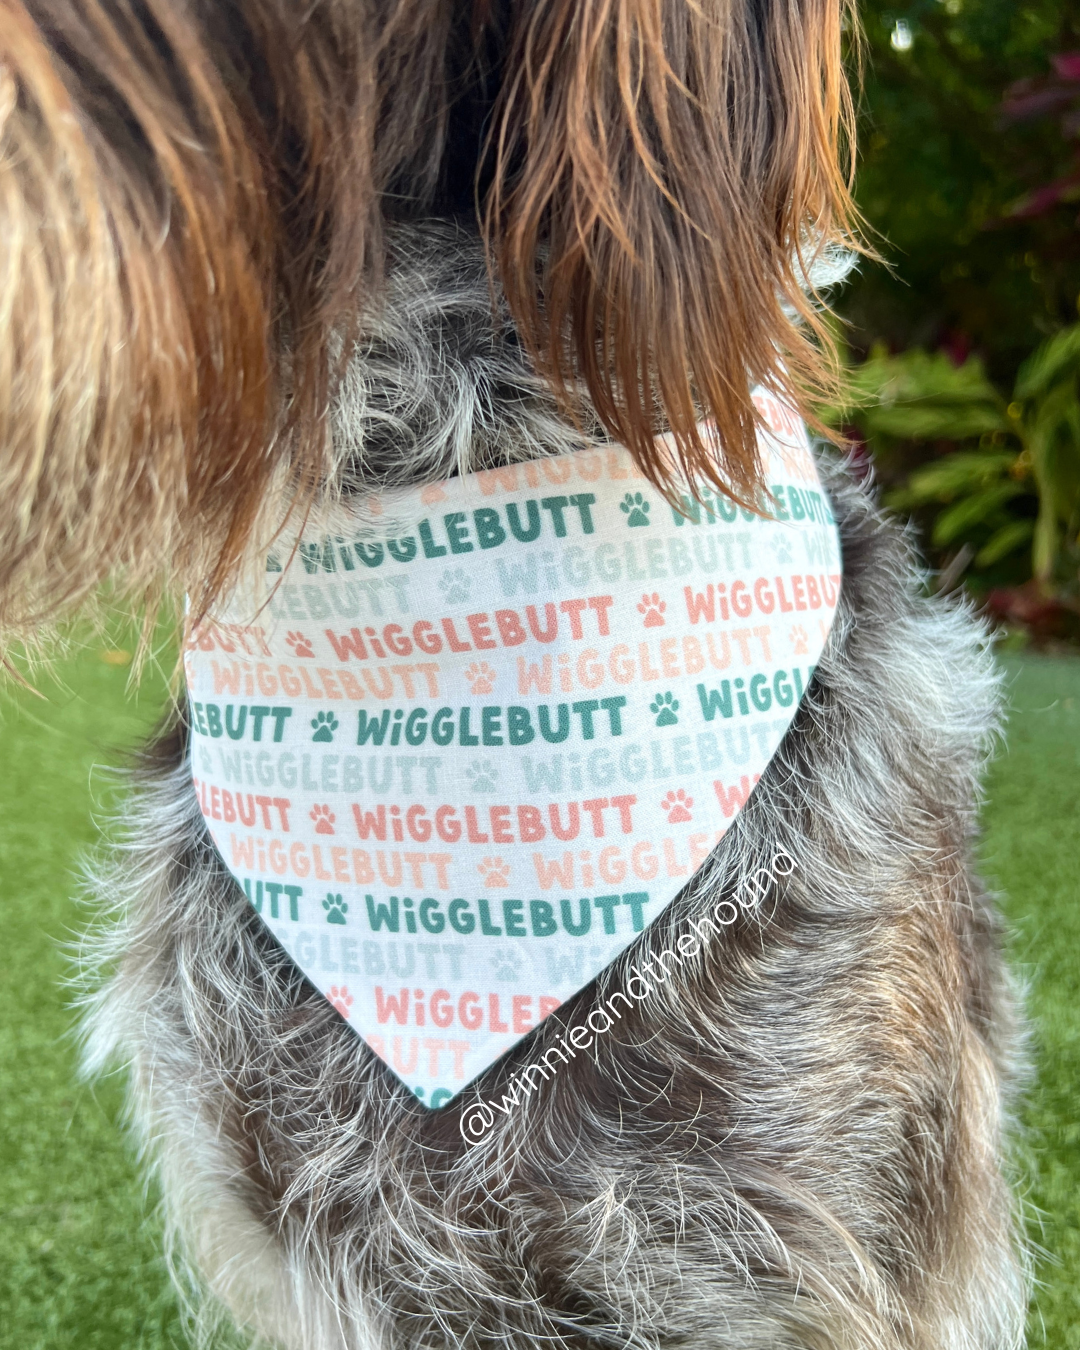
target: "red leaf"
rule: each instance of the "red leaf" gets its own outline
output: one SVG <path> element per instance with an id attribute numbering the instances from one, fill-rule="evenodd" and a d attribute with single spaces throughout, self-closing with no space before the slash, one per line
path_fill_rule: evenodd
<path id="1" fill-rule="evenodd" d="M 1002 104 L 1002 113 L 1008 120 L 1019 121 L 1042 115 L 1072 104 L 1080 94 L 1079 90 L 1057 86 L 1051 86 L 1035 91 L 1011 91 Z"/>
<path id="2" fill-rule="evenodd" d="M 1080 188 L 1080 172 L 1034 191 L 1017 206 L 1007 213 L 1007 218 L 1012 219 L 1028 218 L 1041 214 L 1074 194 L 1076 189 Z"/>
<path id="3" fill-rule="evenodd" d="M 1064 53 L 1052 56 L 1051 61 L 1056 72 L 1064 79 L 1080 81 L 1080 52 L 1075 52 Z"/>

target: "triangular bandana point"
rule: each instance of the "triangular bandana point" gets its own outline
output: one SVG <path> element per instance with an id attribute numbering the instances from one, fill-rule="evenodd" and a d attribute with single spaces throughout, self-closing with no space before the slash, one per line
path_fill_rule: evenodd
<path id="1" fill-rule="evenodd" d="M 615 958 L 670 903 L 704 862 L 744 804 L 793 718 L 829 632 L 841 585 L 838 536 L 801 424 L 770 395 L 755 398 L 774 431 L 761 447 L 777 519 L 762 520 L 707 491 L 676 513 L 640 475 L 624 449 L 609 448 L 483 472 L 364 503 L 364 527 L 301 541 L 192 636 L 186 652 L 195 789 L 215 845 L 262 919 L 307 977 L 427 1106 L 442 1106 Z"/>

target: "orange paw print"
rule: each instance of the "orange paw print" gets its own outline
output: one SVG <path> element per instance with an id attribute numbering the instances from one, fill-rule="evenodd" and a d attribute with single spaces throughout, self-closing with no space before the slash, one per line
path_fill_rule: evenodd
<path id="1" fill-rule="evenodd" d="M 289 631 L 286 635 L 286 643 L 292 647 L 296 656 L 308 658 L 315 657 L 311 641 L 300 632 Z"/>
<path id="2" fill-rule="evenodd" d="M 809 653 L 808 636 L 805 628 L 801 625 L 794 625 L 790 631 L 790 639 L 793 645 L 795 655 L 805 655 Z"/>
<path id="3" fill-rule="evenodd" d="M 473 662 L 465 671 L 465 676 L 470 686 L 471 693 L 475 695 L 484 695 L 492 692 L 496 678 L 496 673 L 487 662 Z"/>
<path id="4" fill-rule="evenodd" d="M 354 1002 L 353 998 L 349 993 L 348 988 L 344 986 L 332 986 L 327 996 L 329 1001 L 342 1017 L 346 1019 L 350 1019 L 350 1010 Z"/>
<path id="5" fill-rule="evenodd" d="M 488 888 L 504 888 L 508 886 L 508 879 L 510 875 L 510 867 L 501 857 L 483 858 L 477 869 L 482 877 L 484 886 Z"/>
<path id="6" fill-rule="evenodd" d="M 316 805 L 311 808 L 310 818 L 315 824 L 315 832 L 320 834 L 331 835 L 335 833 L 334 826 L 335 816 L 331 811 L 329 805 Z"/>
<path id="7" fill-rule="evenodd" d="M 669 823 L 674 824 L 692 821 L 691 809 L 693 805 L 693 798 L 688 796 L 682 788 L 675 791 L 669 791 L 660 804 L 662 810 L 667 813 Z"/>
<path id="8" fill-rule="evenodd" d="M 663 614 L 666 610 L 666 604 L 656 592 L 649 595 L 645 593 L 637 607 L 639 613 L 644 615 L 644 627 L 664 626 L 665 622 Z"/>

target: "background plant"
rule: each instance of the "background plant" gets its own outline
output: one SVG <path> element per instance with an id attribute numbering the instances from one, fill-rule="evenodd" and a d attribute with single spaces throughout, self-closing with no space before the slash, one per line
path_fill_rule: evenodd
<path id="1" fill-rule="evenodd" d="M 1076 320 L 1080 291 L 1080 203 L 1066 191 L 1035 200 L 1035 193 L 1076 173 L 1078 144 L 1066 93 L 1080 89 L 1066 80 L 1058 103 L 1024 101 L 1024 95 L 1051 94 L 1046 84 L 1059 79 L 1053 58 L 1080 50 L 1080 3 L 1069 0 L 863 0 L 862 13 L 867 48 L 856 199 L 892 269 L 864 265 L 841 301 L 854 349 L 864 355 L 880 340 L 893 352 L 912 347 L 949 350 L 959 362 L 976 350 L 996 385 L 1010 389 L 1020 364 L 1045 337 Z"/>
<path id="2" fill-rule="evenodd" d="M 885 493 L 886 504 L 921 517 L 931 549 L 964 559 L 959 570 L 968 570 L 981 587 L 1021 582 L 1030 577 L 1072 599 L 1080 593 L 1080 326 L 1074 323 L 1043 343 L 1020 366 L 1011 392 L 1004 395 L 987 376 L 981 359 L 972 355 L 958 367 L 946 352 L 930 354 L 916 348 L 893 357 L 879 344 L 866 362 L 849 372 L 847 404 L 831 413 L 833 421 L 855 427 L 885 471 L 898 459 L 904 462 L 913 446 L 937 447 L 939 453 L 899 476 L 901 483 Z"/>
<path id="3" fill-rule="evenodd" d="M 1080 224 L 1080 3 L 1061 0 L 873 0 L 862 7 L 868 52 L 857 199 L 888 267 L 864 264 L 839 302 L 851 355 L 846 403 L 829 414 L 871 454 L 889 503 L 918 522 L 931 563 L 983 593 L 1026 586 L 1069 606 L 1077 604 L 1080 524 Z"/>

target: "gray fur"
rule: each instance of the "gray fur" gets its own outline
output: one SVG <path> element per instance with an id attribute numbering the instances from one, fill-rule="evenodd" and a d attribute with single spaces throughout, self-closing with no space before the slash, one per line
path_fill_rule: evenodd
<path id="1" fill-rule="evenodd" d="M 595 441 L 600 432 L 584 401 L 578 405 L 583 427 L 577 431 L 559 415 L 549 390 L 530 368 L 501 297 L 492 291 L 482 251 L 473 237 L 452 226 L 435 221 L 423 226 L 399 227 L 392 233 L 387 295 L 339 385 L 333 409 L 333 440 L 340 491 L 347 496 L 384 487 L 435 480 L 525 459 L 569 453 Z"/>
<path id="2" fill-rule="evenodd" d="M 970 865 L 980 773 L 999 721 L 999 691 L 984 630 L 961 603 L 925 597 L 909 542 L 842 466 L 825 455 L 822 470 L 841 526 L 845 577 L 838 617 L 816 675 L 785 741 L 706 869 L 624 956 L 480 1079 L 484 1099 L 625 981 L 630 966 L 671 945 L 711 898 L 730 891 L 783 847 L 798 861 L 794 875 L 678 971 L 471 1149 L 462 1144 L 457 1117 L 470 1095 L 430 1114 L 290 965 L 212 849 L 186 770 L 181 720 L 145 756 L 115 850 L 97 866 L 93 886 L 114 917 L 90 945 L 89 965 L 109 975 L 87 1004 L 88 1065 L 129 1067 L 133 1127 L 161 1180 L 178 1278 L 198 1294 L 205 1333 L 221 1305 L 254 1337 L 293 1350 L 573 1347 L 853 1350 L 1008 1350 L 1021 1344 L 1027 1284 L 1002 1163 L 1003 1098 L 1017 1066 L 1013 1002 L 1001 961 L 998 917 Z M 495 323 L 477 252 L 435 231 L 438 258 L 412 236 L 377 336 L 357 356 L 337 404 L 343 491 L 570 448 L 582 438 L 559 422 L 504 323 Z"/>

